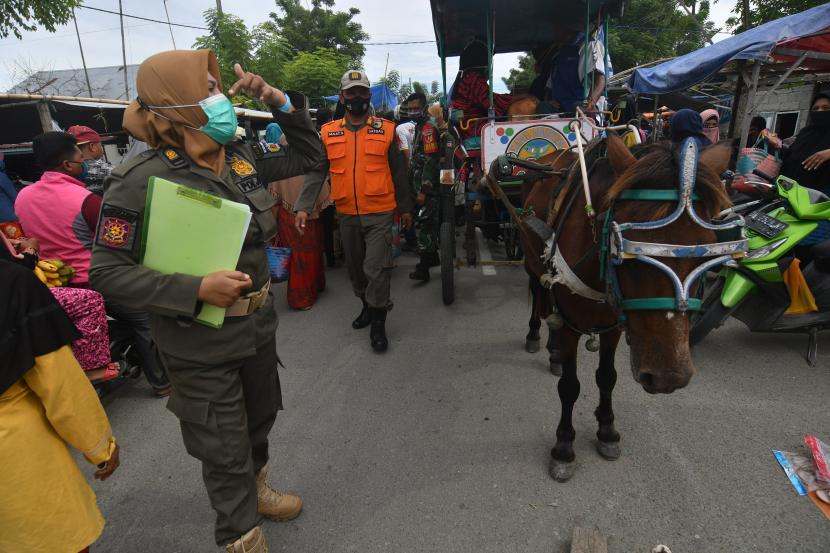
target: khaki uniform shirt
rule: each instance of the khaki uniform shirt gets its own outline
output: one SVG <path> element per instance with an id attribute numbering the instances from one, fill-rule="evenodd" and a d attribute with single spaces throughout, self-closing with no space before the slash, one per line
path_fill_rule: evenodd
<path id="1" fill-rule="evenodd" d="M 90 274 L 91 285 L 109 300 L 149 312 L 153 339 L 163 354 L 192 364 L 213 365 L 250 357 L 275 334 L 277 322 L 270 298 L 260 309 L 248 316 L 226 318 L 222 329 L 212 328 L 192 321 L 198 310 L 198 292 L 202 278 L 181 274 L 163 274 L 138 264 L 148 180 L 152 175 L 251 206 L 252 218 L 236 269 L 251 276 L 254 287 L 242 293 L 257 291 L 271 278 L 265 252 L 265 243 L 276 235 L 276 222 L 270 210 L 275 202 L 263 184 L 268 182 L 304 174 L 320 159 L 320 141 L 308 114 L 304 96 L 288 93 L 297 111 L 289 114 L 274 110 L 275 121 L 283 128 L 290 145 L 276 148 L 263 143 L 248 144 L 239 140 L 226 146 L 226 164 L 220 176 L 192 162 L 184 151 L 168 148 L 147 151 L 114 169 L 105 186 L 104 198 L 93 250 Z M 114 242 L 106 231 L 114 223 L 121 229 L 127 228 L 127 235 Z"/>

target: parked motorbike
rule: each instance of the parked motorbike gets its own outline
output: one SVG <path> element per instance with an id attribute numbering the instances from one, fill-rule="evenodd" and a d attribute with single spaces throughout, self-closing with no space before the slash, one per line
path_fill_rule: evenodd
<path id="1" fill-rule="evenodd" d="M 774 185 L 751 181 L 763 198 L 736 205 L 720 215 L 725 218 L 744 215 L 750 251 L 741 259 L 726 263 L 714 281 L 704 288 L 702 310 L 693 320 L 690 335 L 690 345 L 698 345 L 713 329 L 720 327 L 730 316 L 740 320 L 753 332 L 795 332 L 808 334 L 807 362 L 814 367 L 817 360 L 817 336 L 819 331 L 830 328 L 830 240 L 830 208 L 830 197 L 820 192 L 800 185 L 795 181 L 784 176 L 775 179 L 756 170 L 756 174 Z M 803 276 L 814 298 L 818 310 L 801 313 L 787 312 L 791 305 L 791 296 L 785 281 L 785 274 L 795 258 L 794 249 L 805 250 L 809 247 L 807 258 L 812 258 L 802 269 Z"/>

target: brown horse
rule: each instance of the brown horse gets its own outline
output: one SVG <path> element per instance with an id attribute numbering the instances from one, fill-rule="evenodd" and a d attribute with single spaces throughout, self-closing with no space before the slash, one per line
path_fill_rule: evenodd
<path id="1" fill-rule="evenodd" d="M 614 426 L 612 394 L 617 378 L 614 356 L 622 331 L 618 313 L 608 302 L 588 300 L 558 283 L 549 291 L 537 286 L 540 268 L 527 263 L 534 300 L 534 317 L 548 317 L 554 305 L 565 325 L 548 339 L 552 362 L 557 346 L 561 352 L 562 376 L 557 385 L 562 408 L 555 443 L 551 453 L 550 475 L 559 482 L 569 480 L 575 469 L 573 444 L 575 436 L 572 420 L 573 407 L 579 395 L 580 385 L 576 372 L 578 343 L 583 334 L 599 335 L 599 365 L 594 376 L 600 392 L 600 401 L 595 413 L 598 423 L 596 448 L 604 458 L 614 460 L 620 456 L 619 435 Z M 676 189 L 679 177 L 679 153 L 673 145 L 665 143 L 641 147 L 636 159 L 617 136 L 608 135 L 607 156 L 591 164 L 589 179 L 592 202 L 602 212 L 613 206 L 615 220 L 621 223 L 655 221 L 674 211 L 678 201 L 642 201 L 621 199 L 619 194 L 628 189 Z M 630 346 L 631 369 L 635 380 L 649 393 L 669 393 L 687 385 L 695 371 L 688 348 L 689 319 L 683 311 L 627 311 L 625 328 Z M 595 218 L 586 216 L 579 170 L 571 170 L 563 192 L 568 195 L 565 205 L 552 222 L 559 234 L 558 247 L 566 262 L 583 283 L 597 291 L 604 291 L 607 287 L 601 276 L 601 215 Z M 694 203 L 697 213 L 706 221 L 730 204 L 718 177 L 729 161 L 729 147 L 713 146 L 699 155 L 695 190 L 700 199 Z M 674 292 L 668 276 L 641 262 L 628 261 L 616 268 L 620 291 L 624 298 L 672 297 Z M 685 212 L 679 219 L 661 229 L 629 231 L 628 238 L 644 242 L 689 245 L 717 242 L 715 232 L 695 224 Z M 557 186 L 558 176 L 538 182 L 528 197 L 528 207 L 532 206 L 537 214 L 545 213 L 550 202 L 548 192 Z M 700 259 L 663 259 L 682 280 L 701 263 Z M 523 246 L 528 258 L 541 248 L 541 240 L 533 238 L 525 227 Z M 538 321 L 535 328 L 532 318 L 528 344 L 538 338 Z"/>

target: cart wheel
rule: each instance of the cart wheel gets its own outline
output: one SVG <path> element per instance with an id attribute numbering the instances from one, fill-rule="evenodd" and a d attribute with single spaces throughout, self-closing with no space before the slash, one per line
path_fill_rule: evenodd
<path id="1" fill-rule="evenodd" d="M 508 259 L 517 261 L 523 259 L 523 254 L 518 234 L 518 229 L 514 223 L 510 222 L 504 227 L 504 241 L 506 254 Z"/>
<path id="2" fill-rule="evenodd" d="M 444 305 L 449 305 L 453 303 L 454 299 L 454 260 L 455 254 L 453 225 L 450 221 L 446 221 L 441 224 L 439 234 L 440 254 L 441 270 L 442 292 L 442 297 Z"/>

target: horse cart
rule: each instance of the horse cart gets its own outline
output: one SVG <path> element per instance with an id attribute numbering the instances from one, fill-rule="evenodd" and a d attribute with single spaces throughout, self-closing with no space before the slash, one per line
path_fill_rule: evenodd
<path id="1" fill-rule="evenodd" d="M 441 174 L 441 192 L 439 237 L 443 302 L 448 305 L 454 301 L 454 271 L 461 263 L 456 258 L 455 235 L 455 199 L 463 194 L 465 210 L 464 246 L 467 265 L 505 263 L 501 261 L 481 261 L 476 256 L 476 227 L 482 228 L 491 236 L 499 233 L 504 242 L 508 263 L 520 263 L 523 255 L 520 247 L 518 217 L 522 215 L 521 204 L 523 186 L 546 170 L 533 162 L 554 152 L 572 149 L 593 139 L 599 132 L 587 117 L 574 114 L 514 114 L 496 116 L 494 108 L 493 75 L 493 56 L 498 53 L 524 52 L 551 45 L 564 29 L 585 28 L 583 48 L 588 48 L 590 40 L 607 40 L 607 26 L 609 17 L 621 14 L 624 0 L 588 0 L 584 2 L 545 2 L 538 0 L 431 0 L 432 18 L 442 69 L 444 98 L 447 98 L 446 61 L 448 57 L 460 56 L 470 42 L 480 37 L 486 41 L 489 111 L 484 117 L 466 117 L 452 108 L 450 103 Z M 499 166 L 498 174 L 487 178 L 491 166 Z M 471 126 L 476 136 L 470 137 Z"/>

